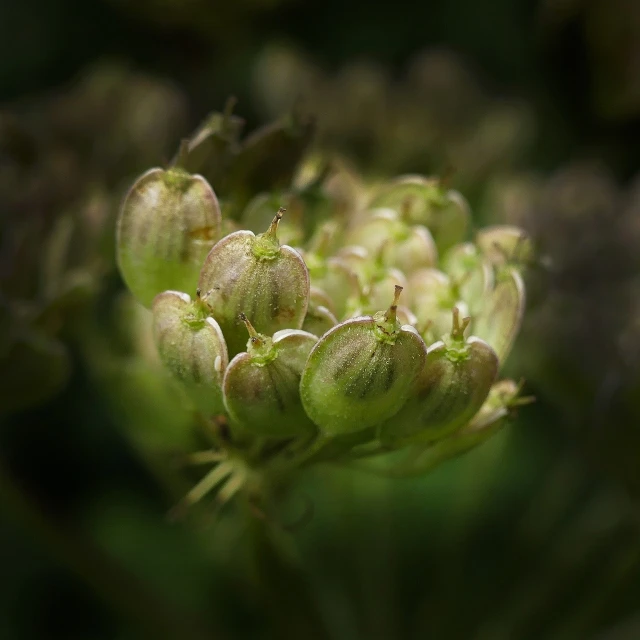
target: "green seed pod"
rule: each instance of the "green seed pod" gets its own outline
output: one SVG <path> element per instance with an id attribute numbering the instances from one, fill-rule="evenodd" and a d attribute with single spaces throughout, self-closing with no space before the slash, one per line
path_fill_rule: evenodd
<path id="1" fill-rule="evenodd" d="M 220 234 L 221 215 L 216 195 L 204 178 L 190 174 L 178 167 L 167 170 L 151 169 L 140 177 L 130 189 L 122 205 L 117 225 L 117 259 L 121 274 L 130 290 L 144 306 L 149 307 L 156 294 L 166 290 L 192 290 L 205 257 Z"/>
<path id="2" fill-rule="evenodd" d="M 386 266 L 383 258 L 384 244 L 375 255 L 363 247 L 355 245 L 350 245 L 341 250 L 337 259 L 347 263 L 357 275 L 359 283 L 358 289 L 347 301 L 347 317 L 353 318 L 358 316 L 372 313 L 385 306 L 385 302 L 388 298 L 388 292 L 393 286 L 397 285 L 406 290 L 408 283 L 404 273 L 396 268 Z"/>
<path id="3" fill-rule="evenodd" d="M 338 323 L 338 322 L 331 310 L 332 302 L 328 295 L 321 290 L 312 286 L 310 289 L 310 298 L 306 316 L 301 329 L 319 337 L 321 336 Z"/>
<path id="4" fill-rule="evenodd" d="M 466 304 L 457 299 L 448 276 L 442 272 L 435 269 L 420 269 L 409 278 L 410 302 L 410 307 L 416 315 L 418 322 L 417 326 L 428 342 L 438 340 L 450 331 L 451 323 L 451 311 L 454 307 L 458 307 L 462 314 L 466 315 L 467 309 Z"/>
<path id="5" fill-rule="evenodd" d="M 476 236 L 476 243 L 480 250 L 492 264 L 499 265 L 509 264 L 523 266 L 531 264 L 535 256 L 531 240 L 523 229 L 515 226 L 505 225 L 496 225 L 480 230 Z"/>
<path id="6" fill-rule="evenodd" d="M 239 318 L 241 311 L 248 310 L 256 323 L 270 333 L 287 328 L 300 329 L 307 311 L 309 292 L 309 274 L 305 264 L 298 252 L 286 245 L 281 246 L 277 237 L 277 227 L 284 210 L 279 210 L 266 233 L 255 236 L 253 232 L 244 230 L 233 233 L 219 241 L 210 251 L 203 265 L 199 281 L 200 288 L 213 316 L 221 326 L 231 356 L 242 351 L 246 342 L 246 330 Z"/>
<path id="7" fill-rule="evenodd" d="M 167 291 L 156 296 L 153 303 L 153 333 L 161 360 L 174 376 L 180 380 L 197 406 L 211 416 L 224 411 L 221 388 L 224 372 L 228 364 L 227 347 L 220 326 L 209 314 L 209 310 L 199 296 L 193 301 L 186 293 Z"/>
<path id="8" fill-rule="evenodd" d="M 223 382 L 224 402 L 230 417 L 248 432 L 258 436 L 283 438 L 314 433 L 315 428 L 302 407 L 299 390 L 300 378 L 310 352 L 317 341 L 317 337 L 304 331 L 288 329 L 276 332 L 272 338 L 257 333 L 245 315 L 241 313 L 241 320 L 245 323 L 250 336 L 247 345 L 247 351 L 236 355 L 228 366 Z"/>
<path id="9" fill-rule="evenodd" d="M 494 271 L 489 263 L 482 255 L 477 247 L 471 243 L 464 243 L 452 247 L 443 260 L 442 267 L 449 277 L 453 288 L 457 293 L 459 298 L 468 304 L 470 313 L 474 316 L 480 312 L 494 285 Z"/>
<path id="10" fill-rule="evenodd" d="M 498 273 L 498 281 L 485 306 L 480 314 L 474 322 L 474 334 L 480 337 L 493 347 L 501 363 L 505 361 L 510 352 L 521 325 L 525 306 L 525 288 L 520 274 L 515 268 L 506 267 Z"/>
<path id="11" fill-rule="evenodd" d="M 360 285 L 356 274 L 340 257 L 331 257 L 326 259 L 320 258 L 314 254 L 304 253 L 305 262 L 308 266 L 311 280 L 314 286 L 325 291 L 332 301 L 331 309 L 338 318 L 343 318 L 347 312 L 349 301 L 360 294 Z"/>
<path id="12" fill-rule="evenodd" d="M 398 268 L 407 275 L 420 268 L 434 266 L 437 261 L 437 250 L 432 236 L 428 229 L 421 225 L 411 226 L 402 221 L 398 213 L 391 209 L 376 209 L 371 212 L 371 218 L 360 223 L 350 231 L 347 240 L 350 244 L 364 247 L 372 256 L 382 252 L 382 258 L 385 265 Z"/>
<path id="13" fill-rule="evenodd" d="M 413 327 L 400 325 L 395 315 L 401 288 L 397 286 L 394 301 L 387 311 L 343 322 L 326 333 L 312 350 L 302 376 L 300 391 L 303 404 L 308 414 L 326 436 L 336 436 L 369 428 L 393 416 L 406 401 L 415 379 L 423 367 L 426 355 L 426 346 Z"/>
<path id="14" fill-rule="evenodd" d="M 446 342 L 437 342 L 429 347 L 425 365 L 413 388 L 409 399 L 400 411 L 380 427 L 379 436 L 382 443 L 392 447 L 398 447 L 416 441 L 435 441 L 457 431 L 472 419 L 482 406 L 495 380 L 498 369 L 498 357 L 488 344 L 476 337 L 465 339 L 464 332 L 471 319 L 466 317 L 460 324 L 458 308 L 453 313 L 453 328 Z"/>
<path id="15" fill-rule="evenodd" d="M 407 223 L 422 225 L 428 228 L 432 234 L 439 251 L 443 253 L 464 238 L 470 221 L 469 205 L 459 192 L 447 189 L 439 179 L 430 179 L 416 175 L 408 175 L 399 178 L 387 184 L 380 190 L 371 203 L 371 207 L 388 207 L 396 210 Z"/>
<path id="16" fill-rule="evenodd" d="M 356 245 L 347 245 L 339 250 L 336 255 L 336 258 L 346 265 L 356 275 L 360 282 L 365 282 L 371 277 L 375 264 L 370 252 L 363 247 Z"/>
<path id="17" fill-rule="evenodd" d="M 409 448 L 406 461 L 399 465 L 402 476 L 414 476 L 423 475 L 448 460 L 461 455 L 479 446 L 491 438 L 507 424 L 514 408 L 521 405 L 527 404 L 533 401 L 531 397 L 517 398 L 521 388 L 514 381 L 506 379 L 495 383 L 492 387 L 487 398 L 481 408 L 472 421 L 453 434 L 427 446 L 423 445 L 416 445 Z"/>
<path id="18" fill-rule="evenodd" d="M 374 275 L 366 284 L 364 290 L 364 295 L 367 302 L 366 312 L 371 312 L 377 309 L 384 308 L 385 303 L 388 299 L 388 291 L 395 285 L 401 286 L 403 290 L 407 290 L 408 284 L 407 279 L 400 270 L 393 268 L 378 267 Z"/>

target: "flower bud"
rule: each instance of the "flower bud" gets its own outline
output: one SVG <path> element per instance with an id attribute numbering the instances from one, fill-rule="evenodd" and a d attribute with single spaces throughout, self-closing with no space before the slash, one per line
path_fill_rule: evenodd
<path id="1" fill-rule="evenodd" d="M 453 311 L 453 327 L 446 342 L 437 342 L 429 347 L 424 367 L 418 377 L 407 402 L 399 412 L 380 427 L 379 438 L 384 444 L 394 447 L 417 441 L 434 441 L 455 432 L 469 422 L 482 406 L 497 375 L 498 359 L 491 347 L 477 337 L 464 338 L 464 332 L 470 321 L 467 317 L 460 324 L 458 308 Z"/>
<path id="2" fill-rule="evenodd" d="M 238 316 L 246 309 L 250 311 L 254 322 L 271 334 L 285 328 L 301 328 L 307 311 L 309 292 L 309 275 L 305 264 L 298 252 L 286 245 L 280 245 L 277 235 L 277 227 L 283 211 L 279 210 L 267 232 L 255 236 L 253 232 L 244 230 L 233 233 L 219 241 L 210 251 L 203 265 L 199 281 L 199 286 L 214 318 L 220 324 L 226 340 L 230 355 L 242 351 L 246 342 L 246 330 Z"/>
<path id="3" fill-rule="evenodd" d="M 506 267 L 498 273 L 498 281 L 480 314 L 474 322 L 474 333 L 490 344 L 495 351 L 501 363 L 505 361 L 510 352 L 521 325 L 525 306 L 525 288 L 519 272 L 514 267 Z"/>
<path id="4" fill-rule="evenodd" d="M 187 294 L 174 291 L 166 291 L 155 297 L 153 304 L 153 333 L 161 360 L 174 376 L 180 380 L 197 406 L 211 416 L 224 411 L 221 388 L 223 375 L 228 363 L 227 347 L 221 330 L 218 324 L 209 314 L 209 310 L 199 297 L 192 301 Z"/>
<path id="5" fill-rule="evenodd" d="M 391 417 L 401 408 L 408 396 L 413 382 L 425 363 L 426 346 L 413 327 L 400 325 L 395 315 L 401 288 L 397 286 L 394 301 L 387 311 L 346 321 L 333 328 L 322 337 L 311 352 L 302 376 L 300 391 L 303 404 L 308 414 L 326 436 L 334 436 L 366 429 Z"/>
<path id="6" fill-rule="evenodd" d="M 226 371 L 223 383 L 225 405 L 232 421 L 244 428 L 247 433 L 267 437 L 290 437 L 312 433 L 316 428 L 303 410 L 299 394 L 300 377 L 310 352 L 317 341 L 317 337 L 304 331 L 288 329 L 276 332 L 272 338 L 257 332 L 243 313 L 241 318 L 250 334 L 246 351 L 235 356 Z"/>
<path id="7" fill-rule="evenodd" d="M 151 169 L 140 177 L 129 190 L 121 208 L 117 226 L 117 258 L 120 271 L 127 286 L 144 306 L 149 307 L 155 295 L 166 290 L 193 290 L 202 262 L 214 243 L 219 238 L 221 217 L 216 195 L 203 177 L 190 174 L 178 167 L 167 170 Z"/>
<path id="8" fill-rule="evenodd" d="M 464 238 L 470 221 L 469 206 L 463 196 L 456 191 L 449 190 L 438 180 L 416 175 L 400 177 L 384 186 L 373 200 L 371 207 L 388 207 L 396 210 L 407 223 L 422 225 L 428 228 L 432 234 L 439 251 L 443 253 Z"/>

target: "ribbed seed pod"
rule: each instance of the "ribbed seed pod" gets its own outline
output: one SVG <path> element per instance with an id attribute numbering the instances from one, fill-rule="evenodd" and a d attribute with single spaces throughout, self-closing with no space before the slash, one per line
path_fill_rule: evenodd
<path id="1" fill-rule="evenodd" d="M 174 376 L 183 383 L 193 400 L 201 410 L 213 415 L 224 411 L 221 388 L 224 372 L 228 364 L 228 356 L 226 343 L 219 325 L 209 314 L 209 310 L 198 296 L 194 301 L 185 292 L 167 291 L 156 296 L 153 303 L 153 327 L 154 337 L 161 360 Z"/>
<path id="2" fill-rule="evenodd" d="M 437 251 L 435 243 L 428 229 L 421 225 L 410 226 L 403 221 L 398 213 L 392 209 L 372 209 L 370 218 L 353 227 L 348 235 L 347 240 L 350 244 L 364 247 L 372 256 L 382 252 L 382 258 L 385 265 L 398 268 L 407 275 L 420 268 L 435 266 L 437 259 Z"/>
<path id="3" fill-rule="evenodd" d="M 164 170 L 157 168 L 150 170 L 141 176 L 130 189 L 121 208 L 117 225 L 117 260 L 123 279 L 133 294 L 145 306 L 149 308 L 156 294 L 166 290 L 192 290 L 196 283 L 201 266 L 207 254 L 220 235 L 221 216 L 218 201 L 214 192 L 205 179 L 197 175 L 192 175 L 179 168 Z"/>
<path id="4" fill-rule="evenodd" d="M 346 321 L 338 325 L 325 334 L 311 352 L 302 376 L 300 391 L 303 404 L 308 414 L 326 436 L 334 436 L 363 430 L 376 425 L 395 414 L 405 402 L 416 377 L 423 367 L 426 355 L 426 346 L 413 327 L 400 325 L 395 315 L 401 288 L 397 286 L 394 301 L 387 311 Z"/>
<path id="5" fill-rule="evenodd" d="M 230 355 L 243 351 L 246 340 L 246 330 L 239 318 L 240 313 L 246 313 L 267 333 L 272 334 L 281 329 L 301 327 L 307 310 L 310 284 L 307 268 L 300 255 L 288 245 L 280 245 L 277 236 L 278 223 L 283 213 L 281 209 L 276 215 L 267 232 L 256 236 L 250 231 L 240 231 L 233 233 L 219 241 L 208 254 L 200 273 L 199 286 L 212 314 L 223 330 Z"/>
<path id="6" fill-rule="evenodd" d="M 407 463 L 401 465 L 402 475 L 407 476 L 423 475 L 447 460 L 465 453 L 479 446 L 488 440 L 505 426 L 514 407 L 532 402 L 531 397 L 517 398 L 520 388 L 514 381 L 506 379 L 497 382 L 493 385 L 486 400 L 472 421 L 455 433 L 436 442 L 426 445 L 416 445 L 408 449 Z"/>
<path id="7" fill-rule="evenodd" d="M 398 413 L 380 427 L 379 434 L 380 441 L 393 448 L 417 441 L 425 442 L 435 441 L 457 431 L 472 419 L 482 406 L 495 380 L 498 369 L 498 357 L 488 344 L 476 337 L 465 339 L 464 332 L 470 321 L 468 317 L 460 324 L 458 309 L 453 311 L 453 327 L 447 343 L 439 341 L 428 348 L 425 365 L 415 383 L 408 401 Z"/>
<path id="8" fill-rule="evenodd" d="M 521 325 L 525 307 L 525 287 L 519 272 L 515 268 L 506 267 L 498 271 L 497 284 L 486 302 L 482 311 L 474 323 L 473 332 L 493 347 L 501 363 L 505 361 L 510 352 Z"/>
<path id="9" fill-rule="evenodd" d="M 247 343 L 247 351 L 236 355 L 227 368 L 223 383 L 225 405 L 233 424 L 237 423 L 249 434 L 266 437 L 290 437 L 314 433 L 315 426 L 306 414 L 301 403 L 299 389 L 300 377 L 310 352 L 317 341 L 317 337 L 307 332 L 298 330 L 283 330 L 275 333 L 271 338 L 256 331 L 243 313 L 241 317 L 251 335 Z"/>
<path id="10" fill-rule="evenodd" d="M 410 224 L 418 224 L 428 227 L 440 252 L 443 253 L 464 238 L 470 221 L 469 205 L 459 192 L 447 189 L 438 179 L 430 179 L 417 175 L 407 175 L 390 182 L 381 189 L 371 203 L 371 207 L 387 207 L 396 210 L 404 220 Z"/>

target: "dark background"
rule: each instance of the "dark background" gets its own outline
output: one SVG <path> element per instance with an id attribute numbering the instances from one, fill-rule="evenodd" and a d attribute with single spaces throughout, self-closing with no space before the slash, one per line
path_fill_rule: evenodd
<path id="1" fill-rule="evenodd" d="M 640 6 L 632 0 L 453 1 L 412 3 L 275 0 L 218 3 L 202 0 L 0 1 L 0 139 L 3 300 L 37 308 L 39 270 L 56 221 L 87 198 L 87 185 L 94 185 L 109 212 L 138 172 L 168 162 L 178 141 L 233 94 L 249 130 L 277 116 L 258 78 L 273 47 L 286 48 L 291 60 L 305 61 L 299 86 L 287 87 L 293 101 L 301 97 L 318 119 L 318 147 L 342 152 L 368 176 L 444 170 L 453 160 L 454 181 L 470 198 L 477 223 L 507 220 L 525 225 L 550 263 L 507 371 L 523 377 L 538 403 L 524 409 L 507 435 L 419 480 L 393 482 L 337 471 L 309 473 L 298 493 L 312 496 L 313 521 L 283 541 L 296 562 L 286 563 L 231 519 L 219 531 L 165 523 L 171 502 L 141 457 L 125 426 L 133 400 L 95 374 L 102 354 L 87 356 L 82 321 L 87 307 L 73 302 L 58 318 L 54 334 L 68 352 L 68 375 L 39 365 L 31 386 L 52 391 L 5 412 L 0 432 L 0 638 L 274 637 L 391 638 L 640 638 L 640 414 L 638 410 L 640 181 Z M 504 154 L 467 169 L 463 159 L 486 148 L 466 146 L 483 114 L 513 103 L 525 114 Z M 414 127 L 418 151 L 402 147 L 383 116 L 376 126 L 359 125 L 355 79 L 365 70 L 378 72 L 374 85 L 395 119 Z M 422 98 L 408 89 L 416 59 L 432 52 L 461 72 L 458 84 L 437 81 Z M 123 289 L 109 254 L 113 214 L 106 213 L 100 295 L 90 303 L 98 312 Z M 124 123 L 143 95 L 158 101 L 138 129 Z M 419 150 L 421 114 L 433 106 L 436 135 Z M 2 380 L 12 396 L 10 380 L 30 370 L 21 360 L 3 363 Z M 113 335 L 113 325 L 104 321 L 104 335 Z M 300 512 L 300 494 L 288 509 Z M 32 322 L 30 310 L 18 322 Z"/>

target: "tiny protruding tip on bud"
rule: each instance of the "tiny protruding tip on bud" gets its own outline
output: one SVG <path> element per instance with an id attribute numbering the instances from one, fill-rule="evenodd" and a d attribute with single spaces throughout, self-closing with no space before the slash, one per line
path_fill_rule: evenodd
<path id="1" fill-rule="evenodd" d="M 257 347 L 261 345 L 264 341 L 263 338 L 255 329 L 244 312 L 239 314 L 239 318 L 245 325 L 250 337 L 251 344 Z"/>
<path id="2" fill-rule="evenodd" d="M 174 162 L 173 163 L 173 167 L 176 168 L 181 169 L 185 167 L 187 163 L 190 149 L 190 142 L 188 138 L 183 138 L 180 142 L 179 149 Z"/>
<path id="3" fill-rule="evenodd" d="M 275 239 L 277 237 L 277 233 L 278 225 L 283 216 L 286 211 L 286 208 L 280 207 L 276 213 L 266 233 L 269 236 Z"/>
<path id="4" fill-rule="evenodd" d="M 399 285 L 395 285 L 394 299 L 391 305 L 385 314 L 385 320 L 388 322 L 396 322 L 397 308 L 400 296 L 403 290 L 403 287 Z"/>
<path id="5" fill-rule="evenodd" d="M 453 324 L 451 333 L 451 337 L 455 340 L 464 340 L 464 332 L 467 328 L 471 321 L 471 317 L 466 317 L 462 319 L 462 322 L 460 322 L 460 316 L 458 307 L 453 307 Z"/>
<path id="6" fill-rule="evenodd" d="M 201 289 L 198 287 L 196 290 L 196 297 L 199 301 L 201 297 Z"/>

